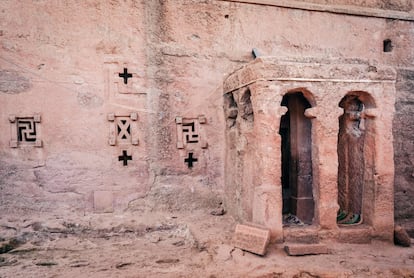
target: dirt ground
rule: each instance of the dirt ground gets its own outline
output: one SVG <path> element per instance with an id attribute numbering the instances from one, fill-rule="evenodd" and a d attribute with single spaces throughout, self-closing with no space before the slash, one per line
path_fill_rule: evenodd
<path id="1" fill-rule="evenodd" d="M 267 254 L 263 257 L 239 250 L 231 245 L 231 238 L 236 222 L 229 216 L 214 216 L 202 210 L 184 213 L 149 213 L 142 215 L 131 213 L 82 216 L 73 220 L 43 215 L 18 218 L 4 215 L 0 219 L 0 232 L 2 251 L 0 255 L 0 278 L 29 277 L 414 277 L 414 247 L 405 248 L 382 242 L 374 242 L 370 244 L 350 244 L 328 243 L 330 254 L 298 257 L 288 256 L 283 249 L 283 245 L 270 245 Z"/>

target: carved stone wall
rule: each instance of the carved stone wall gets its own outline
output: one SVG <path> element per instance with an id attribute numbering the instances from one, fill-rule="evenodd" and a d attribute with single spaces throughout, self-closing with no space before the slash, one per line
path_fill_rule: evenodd
<path id="1" fill-rule="evenodd" d="M 259 155 L 272 163 L 280 160 L 279 150 L 258 146 L 259 153 L 249 148 L 258 134 L 270 142 L 278 143 L 280 139 L 266 134 L 266 128 L 253 126 L 256 120 L 269 116 L 253 109 L 257 105 L 269 106 L 267 97 L 259 97 L 253 90 L 260 80 L 250 86 L 244 84 L 227 99 L 228 116 L 223 116 L 222 77 L 253 60 L 252 49 L 259 55 L 277 56 L 281 59 L 300 60 L 315 64 L 315 71 L 335 80 L 337 69 L 326 72 L 317 65 L 342 61 L 352 65 L 366 64 L 367 70 L 361 73 L 358 66 L 351 70 L 358 79 L 372 80 L 381 64 L 397 68 L 397 116 L 394 122 L 397 216 L 401 219 L 414 216 L 412 181 L 412 133 L 407 122 L 412 122 L 411 84 L 414 58 L 413 23 L 410 14 L 411 1 L 359 1 L 355 0 L 309 1 L 264 1 L 260 2 L 315 3 L 328 11 L 343 5 L 348 13 L 336 13 L 271 5 L 218 0 L 206 1 L 189 0 L 147 1 L 24 1 L 2 0 L 0 4 L 2 15 L 0 27 L 0 180 L 9 186 L 1 187 L 1 212 L 50 213 L 82 215 L 100 210 L 121 213 L 126 210 L 143 211 L 159 209 L 176 210 L 214 207 L 222 201 L 223 193 L 235 182 L 254 183 L 257 171 L 237 176 L 230 182 L 224 166 L 225 126 L 231 127 L 227 132 L 236 138 L 239 154 L 246 159 L 237 162 L 237 167 L 252 168 Z M 201 142 L 188 144 L 192 149 L 177 149 L 177 117 L 196 119 L 203 114 L 207 123 L 199 125 L 209 145 L 204 149 Z M 235 193 L 232 198 L 246 208 L 238 213 L 244 217 L 253 217 L 250 199 L 259 198 L 271 204 L 276 195 L 265 186 L 252 192 L 251 186 Z M 29 141 L 14 148 L 18 132 L 10 131 L 16 126 L 9 117 L 31 117 L 41 115 L 41 122 L 34 124 L 40 147 L 33 146 L 33 132 L 21 130 Z M 299 69 L 282 66 L 279 70 L 283 73 L 292 70 L 299 89 L 303 77 Z M 360 8 L 365 11 L 369 8 L 380 8 L 369 16 L 351 14 Z M 263 173 L 259 179 L 270 181 L 281 173 Z M 315 99 L 311 104 L 313 111 L 318 111 L 319 100 Z M 280 116 L 286 112 L 284 105 L 273 112 Z M 312 168 L 313 181 L 323 174 Z M 313 129 L 321 128 L 308 116 Z M 278 132 L 280 124 L 275 122 L 270 127 Z M 328 84 L 333 92 L 344 91 Z M 334 152 L 329 145 L 323 145 L 327 152 Z M 108 121 L 108 114 L 114 114 L 114 121 Z M 194 160 L 190 169 L 186 160 Z M 113 138 L 132 142 L 118 142 Z M 282 95 L 277 100 L 278 106 L 282 100 Z M 130 118 L 136 112 L 137 120 Z M 336 134 L 330 143 L 336 142 Z"/>

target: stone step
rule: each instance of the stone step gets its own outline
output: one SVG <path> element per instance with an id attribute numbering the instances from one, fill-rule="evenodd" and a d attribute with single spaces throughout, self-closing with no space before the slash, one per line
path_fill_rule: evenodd
<path id="1" fill-rule="evenodd" d="M 327 254 L 330 252 L 325 244 L 316 243 L 312 244 L 303 244 L 293 243 L 289 243 L 284 246 L 285 250 L 289 256 L 297 256 L 312 255 Z"/>

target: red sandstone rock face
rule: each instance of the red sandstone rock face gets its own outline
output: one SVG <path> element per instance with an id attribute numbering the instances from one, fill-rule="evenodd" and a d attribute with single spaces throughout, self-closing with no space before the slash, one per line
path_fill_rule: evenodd
<path id="1" fill-rule="evenodd" d="M 328 59 L 348 59 L 357 63 L 363 60 L 373 67 L 383 64 L 401 68 L 397 85 L 397 115 L 394 122 L 396 160 L 397 216 L 413 216 L 413 207 L 408 204 L 413 195 L 409 188 L 412 181 L 410 167 L 410 131 L 408 123 L 412 121 L 409 80 L 414 59 L 412 33 L 412 22 L 359 17 L 221 1 L 120 1 L 56 2 L 36 1 L 31 3 L 5 0 L 1 2 L 0 51 L 0 145 L 2 210 L 41 211 L 73 213 L 94 212 L 94 191 L 113 191 L 113 210 L 117 213 L 129 208 L 138 211 L 161 209 L 185 209 L 201 207 L 215 207 L 221 200 L 222 193 L 227 186 L 224 177 L 224 136 L 225 122 L 222 109 L 222 82 L 225 76 L 241 65 L 252 60 L 251 49 L 255 46 L 263 55 L 276 55 L 281 58 Z M 11 137 L 9 115 L 25 116 L 41 113 L 42 148 L 30 146 L 9 148 Z M 208 148 L 203 148 L 197 144 L 184 149 L 177 149 L 177 135 L 176 116 L 195 120 L 200 114 L 206 117 L 205 131 Z M 139 144 L 110 144 L 111 124 L 107 117 L 113 113 L 123 116 L 137 113 L 136 130 Z M 410 1 L 372 1 L 330 1 L 329 4 L 350 4 L 409 11 L 413 8 Z M 126 66 L 133 75 L 126 94 L 121 88 L 124 80 L 115 78 Z M 391 39 L 395 47 L 389 54 L 382 51 L 384 39 Z M 125 149 L 131 158 L 125 167 L 119 159 Z M 191 151 L 197 160 L 191 169 L 185 161 Z M 244 117 L 252 117 L 246 109 Z M 245 137 L 247 143 L 254 134 Z M 237 194 L 232 198 L 241 202 Z M 251 199 L 254 192 L 248 192 Z"/>
<path id="2" fill-rule="evenodd" d="M 396 112 L 393 124 L 394 135 L 395 159 L 396 168 L 395 169 L 395 211 L 397 219 L 409 219 L 414 217 L 414 205 L 412 201 L 414 194 L 414 190 L 413 186 L 414 180 L 414 142 L 414 129 L 411 116 L 414 112 L 414 98 L 413 94 L 414 90 L 414 71 L 410 70 L 400 70 L 398 73 L 398 78 L 396 86 L 397 90 L 399 93 L 396 104 Z"/>
<path id="3" fill-rule="evenodd" d="M 301 2 L 309 2 L 323 4 L 329 4 L 352 5 L 364 7 L 385 9 L 403 11 L 412 11 L 414 8 L 414 6 L 410 0 L 395 0 L 391 1 L 381 0 L 367 0 L 363 1 L 359 0 L 301 0 Z"/>
<path id="4" fill-rule="evenodd" d="M 226 196 L 229 210 L 243 220 L 263 224 L 272 231 L 273 240 L 282 240 L 282 223 L 271 219 L 282 219 L 282 208 L 275 208 L 274 203 L 283 204 L 283 214 L 295 215 L 298 223 L 318 226 L 333 233 L 339 232 L 336 220 L 338 209 L 355 218 L 349 224 L 364 224 L 370 236 L 391 240 L 393 236 L 393 188 L 394 174 L 392 140 L 392 119 L 394 111 L 395 89 L 395 71 L 389 67 L 377 67 L 375 74 L 365 64 L 343 64 L 338 62 L 320 61 L 306 62 L 281 60 L 275 57 L 262 57 L 242 67 L 227 78 L 224 84 L 224 98 L 230 106 L 225 106 L 225 115 L 228 120 L 235 123 L 226 127 Z M 245 110 L 252 111 L 252 117 L 248 118 L 242 116 Z M 239 200 L 234 200 L 233 195 L 240 195 Z M 234 109 L 239 111 L 234 119 Z M 354 230 L 354 234 L 360 234 L 360 230 Z M 255 191 L 254 198 L 249 194 Z M 266 184 L 266 190 L 260 189 Z M 267 196 L 272 196 L 270 203 Z"/>

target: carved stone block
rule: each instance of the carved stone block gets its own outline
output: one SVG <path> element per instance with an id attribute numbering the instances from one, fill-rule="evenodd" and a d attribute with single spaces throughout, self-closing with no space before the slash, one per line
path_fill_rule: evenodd
<path id="1" fill-rule="evenodd" d="M 254 226 L 252 225 L 243 225 L 239 224 L 236 226 L 235 233 L 233 239 L 233 245 L 243 250 L 251 252 L 260 255 L 265 255 L 267 246 L 270 240 L 270 232 L 268 229 Z"/>

